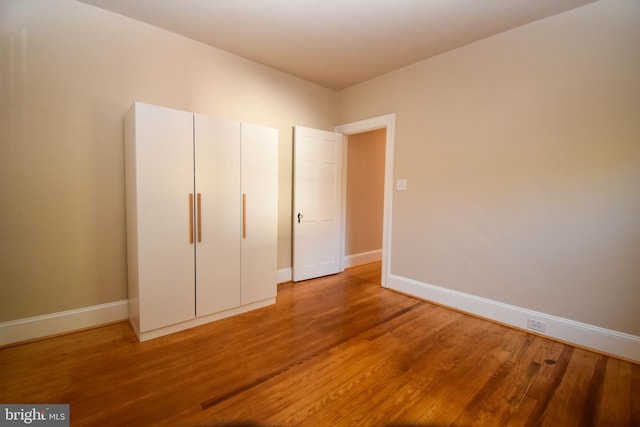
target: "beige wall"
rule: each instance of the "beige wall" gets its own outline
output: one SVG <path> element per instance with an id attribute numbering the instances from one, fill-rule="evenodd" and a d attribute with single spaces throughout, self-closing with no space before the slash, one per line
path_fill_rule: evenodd
<path id="1" fill-rule="evenodd" d="M 352 255 L 382 249 L 383 212 L 384 202 L 385 146 L 386 132 L 385 128 L 372 131 L 350 135 L 348 136 L 347 151 L 347 180 L 346 185 L 347 197 L 345 235 L 345 255 Z"/>
<path id="2" fill-rule="evenodd" d="M 395 143 L 395 177 L 408 179 L 408 191 L 394 193 L 391 256 L 392 274 L 623 332 L 640 335 L 640 80 L 640 2 L 633 0 L 605 0 L 498 35 L 339 92 L 337 121 L 343 123 L 391 112 L 398 114 Z"/>
<path id="3" fill-rule="evenodd" d="M 334 124 L 335 92 L 145 24 L 71 0 L 1 0 L 0 13 L 0 321 L 10 320 L 127 299 L 126 274 L 122 116 L 135 100 L 275 127 L 280 130 L 279 268 L 291 266 L 291 141 L 293 124 L 332 130 Z"/>

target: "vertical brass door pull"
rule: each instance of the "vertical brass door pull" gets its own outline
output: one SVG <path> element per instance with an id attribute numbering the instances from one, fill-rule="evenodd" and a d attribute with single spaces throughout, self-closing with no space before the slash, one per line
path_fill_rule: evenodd
<path id="1" fill-rule="evenodd" d="M 195 243 L 194 242 L 193 215 L 193 193 L 189 193 L 189 239 L 191 244 Z"/>
<path id="2" fill-rule="evenodd" d="M 246 239 L 246 194 L 243 194 L 242 197 L 242 237 Z"/>
<path id="3" fill-rule="evenodd" d="M 200 243 L 202 240 L 202 228 L 201 207 L 201 193 L 197 193 L 197 241 Z"/>

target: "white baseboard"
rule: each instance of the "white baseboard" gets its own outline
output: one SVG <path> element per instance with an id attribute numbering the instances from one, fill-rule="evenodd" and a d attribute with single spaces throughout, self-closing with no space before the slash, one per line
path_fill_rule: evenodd
<path id="1" fill-rule="evenodd" d="M 387 287 L 426 300 L 521 329 L 562 341 L 640 363 L 640 337 L 579 322 L 487 299 L 398 276 L 390 275 L 387 279 Z M 543 333 L 528 329 L 528 319 L 544 322 L 547 330 Z"/>
<path id="2" fill-rule="evenodd" d="M 292 268 L 284 268 L 286 269 L 281 269 L 277 271 L 277 283 L 283 283 L 287 282 L 292 281 Z"/>
<path id="3" fill-rule="evenodd" d="M 128 319 L 128 299 L 114 302 L 44 315 L 4 322 L 0 322 L 0 346 L 18 342 L 26 341 L 55 335 L 81 329 L 97 326 Z"/>
<path id="4" fill-rule="evenodd" d="M 370 263 L 373 262 L 382 260 L 382 250 L 380 249 L 351 255 L 346 255 L 343 259 L 343 267 L 348 268 L 352 266 Z"/>
<path id="5" fill-rule="evenodd" d="M 341 272 L 346 268 L 358 265 L 379 261 L 382 259 L 382 250 L 381 249 L 345 256 L 343 259 Z M 277 275 L 277 283 L 283 283 L 292 281 L 293 276 L 291 267 L 278 270 Z"/>

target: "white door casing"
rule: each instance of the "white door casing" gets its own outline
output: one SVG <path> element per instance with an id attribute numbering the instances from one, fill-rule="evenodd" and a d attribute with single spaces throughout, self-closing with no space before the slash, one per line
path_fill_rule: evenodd
<path id="1" fill-rule="evenodd" d="M 383 287 L 387 287 L 387 279 L 390 275 L 391 255 L 391 246 L 392 200 L 394 188 L 393 184 L 394 172 L 394 161 L 395 127 L 396 115 L 393 113 L 336 126 L 335 131 L 345 135 L 367 132 L 372 130 L 386 128 L 385 157 L 384 199 L 383 218 L 382 261 L 381 284 Z M 344 257 L 344 245 L 345 237 L 343 228 L 343 234 L 341 238 L 342 244 L 342 250 L 341 257 Z M 343 208 L 342 217 L 342 221 L 344 224 L 346 213 Z M 346 198 L 346 190 L 342 196 Z"/>
<path id="2" fill-rule="evenodd" d="M 294 130 L 293 237 L 293 281 L 299 281 L 340 272 L 341 268 L 342 204 L 342 182 L 343 134 L 296 126 Z"/>

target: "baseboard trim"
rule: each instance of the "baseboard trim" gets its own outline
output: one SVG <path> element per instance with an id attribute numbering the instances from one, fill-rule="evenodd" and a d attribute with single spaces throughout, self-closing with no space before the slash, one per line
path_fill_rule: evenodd
<path id="1" fill-rule="evenodd" d="M 382 249 L 378 249 L 380 250 L 376 250 L 349 255 L 346 255 L 343 259 L 343 267 L 347 268 L 358 265 L 365 264 L 382 260 Z"/>
<path id="2" fill-rule="evenodd" d="M 344 256 L 341 268 L 341 272 L 346 268 L 358 265 L 379 261 L 382 259 L 382 249 L 376 250 L 350 255 Z M 292 267 L 281 269 L 277 270 L 277 283 L 285 283 L 293 280 Z"/>
<path id="3" fill-rule="evenodd" d="M 640 337 L 579 322 L 568 319 L 507 304 L 398 276 L 390 275 L 387 279 L 387 287 L 394 290 L 445 306 L 533 333 L 638 363 L 640 359 Z M 529 318 L 546 323 L 546 332 L 533 331 L 527 327 Z"/>
<path id="4" fill-rule="evenodd" d="M 292 281 L 292 268 L 285 268 L 283 269 L 279 269 L 277 272 L 277 282 L 278 284 Z"/>
<path id="5" fill-rule="evenodd" d="M 0 323 L 0 346 L 46 337 L 102 325 L 128 319 L 128 299 L 114 302 L 37 316 Z"/>

